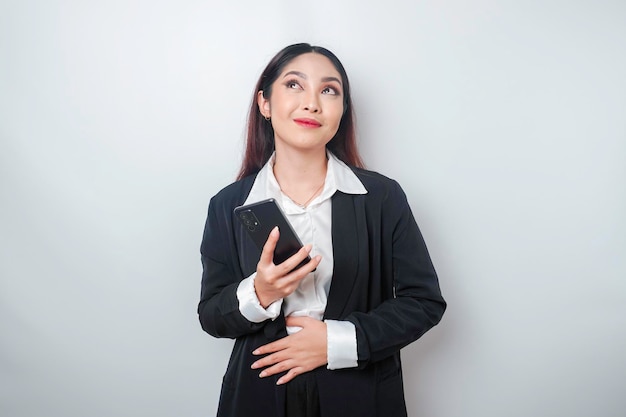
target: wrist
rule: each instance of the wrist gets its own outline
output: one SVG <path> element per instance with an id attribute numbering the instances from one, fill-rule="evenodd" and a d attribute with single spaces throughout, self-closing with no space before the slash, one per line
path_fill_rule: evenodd
<path id="1" fill-rule="evenodd" d="M 259 287 L 258 286 L 257 281 L 255 278 L 253 285 L 254 290 L 257 298 L 261 306 L 265 309 L 267 309 L 273 302 L 277 301 L 277 299 L 273 299 L 265 294 L 264 293 L 263 291 L 259 291 Z"/>

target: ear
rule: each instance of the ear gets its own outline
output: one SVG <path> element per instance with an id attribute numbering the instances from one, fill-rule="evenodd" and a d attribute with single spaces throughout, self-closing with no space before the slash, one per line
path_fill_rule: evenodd
<path id="1" fill-rule="evenodd" d="M 257 93 L 257 102 L 259 109 L 260 113 L 266 118 L 267 118 L 271 117 L 270 104 L 269 99 L 267 99 L 263 96 L 263 92 L 262 90 Z"/>

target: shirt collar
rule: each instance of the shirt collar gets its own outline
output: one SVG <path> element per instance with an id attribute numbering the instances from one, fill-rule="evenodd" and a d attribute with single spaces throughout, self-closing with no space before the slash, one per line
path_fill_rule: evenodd
<path id="1" fill-rule="evenodd" d="M 342 161 L 329 151 L 327 151 L 328 162 L 325 183 L 323 190 L 309 205 L 309 207 L 319 204 L 332 197 L 336 191 L 340 191 L 346 194 L 368 194 L 362 183 L 351 169 Z M 256 176 L 255 181 L 249 194 L 245 204 L 256 202 L 269 198 L 273 198 L 282 203 L 281 206 L 288 211 L 295 210 L 299 207 L 291 202 L 288 197 L 283 194 L 277 181 L 273 173 L 273 168 L 275 157 L 275 153 L 273 153 L 267 162 Z"/>
<path id="2" fill-rule="evenodd" d="M 329 162 L 328 165 L 328 170 L 334 178 L 337 190 L 338 190 L 346 194 L 367 194 L 367 190 L 352 170 L 342 161 L 329 151 L 327 153 Z M 327 181 L 329 177 L 329 173 L 327 171 Z"/>

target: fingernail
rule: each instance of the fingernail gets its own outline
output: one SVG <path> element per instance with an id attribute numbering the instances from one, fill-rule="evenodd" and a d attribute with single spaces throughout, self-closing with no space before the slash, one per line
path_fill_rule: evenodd
<path id="1" fill-rule="evenodd" d="M 276 384 L 276 385 L 280 385 L 284 384 L 284 382 L 282 378 L 278 380 Z"/>
<path id="2" fill-rule="evenodd" d="M 260 378 L 263 378 L 267 375 L 265 371 L 262 371 L 259 375 Z"/>
<path id="3" fill-rule="evenodd" d="M 305 244 L 305 249 L 307 253 L 310 253 L 312 249 L 312 245 L 311 244 L 307 244 L 306 246 Z"/>
<path id="4" fill-rule="evenodd" d="M 255 350 L 251 353 L 254 355 L 259 355 L 260 353 L 261 352 L 257 349 L 258 350 Z"/>
<path id="5" fill-rule="evenodd" d="M 256 362 L 251 365 L 251 369 L 256 369 L 258 366 Z"/>

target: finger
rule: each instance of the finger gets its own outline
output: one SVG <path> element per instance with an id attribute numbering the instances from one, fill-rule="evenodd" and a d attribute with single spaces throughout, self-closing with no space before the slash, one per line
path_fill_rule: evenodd
<path id="1" fill-rule="evenodd" d="M 309 262 L 299 268 L 293 270 L 300 262 L 296 262 L 291 271 L 286 277 L 291 283 L 295 283 L 301 280 L 317 268 L 322 259 L 320 255 L 316 255 L 316 256 L 312 258 Z"/>
<path id="2" fill-rule="evenodd" d="M 276 341 L 267 344 L 260 347 L 256 349 L 251 353 L 254 355 L 260 355 L 272 353 L 282 350 L 288 347 L 289 344 L 287 340 L 290 336 L 285 336 L 285 337 Z"/>
<path id="3" fill-rule="evenodd" d="M 288 355 L 281 352 L 275 353 L 258 360 L 251 365 L 251 369 L 256 369 L 268 367 L 272 366 L 284 361 L 291 359 Z"/>
<path id="4" fill-rule="evenodd" d="M 311 259 L 308 263 L 297 269 L 293 270 L 287 275 L 284 278 L 283 283 L 292 286 L 297 286 L 301 280 L 305 278 L 308 274 L 315 270 L 321 261 L 321 256 L 317 255 Z"/>
<path id="5" fill-rule="evenodd" d="M 281 385 L 286 383 L 292 380 L 297 376 L 305 372 L 303 368 L 299 367 L 295 367 L 290 370 L 287 374 L 283 376 L 277 381 L 277 385 Z"/>
<path id="6" fill-rule="evenodd" d="M 320 321 L 313 318 L 306 316 L 290 316 L 286 318 L 286 326 L 292 327 L 300 327 L 304 328 L 308 324 L 310 324 L 311 320 L 318 321 Z"/>
<path id="7" fill-rule="evenodd" d="M 312 249 L 312 244 L 307 244 L 302 247 L 294 254 L 278 265 L 276 266 L 283 271 L 285 275 L 294 270 L 310 253 Z M 301 268 L 297 269 L 300 270 Z"/>
<path id="8" fill-rule="evenodd" d="M 263 247 L 259 262 L 267 264 L 272 264 L 273 262 L 274 251 L 279 238 L 280 234 L 278 226 L 275 226 L 270 233 Z"/>
<path id="9" fill-rule="evenodd" d="M 259 378 L 263 378 L 289 371 L 292 369 L 295 364 L 292 360 L 286 360 L 277 363 L 265 369 L 259 373 Z"/>

